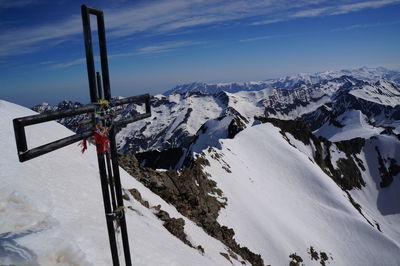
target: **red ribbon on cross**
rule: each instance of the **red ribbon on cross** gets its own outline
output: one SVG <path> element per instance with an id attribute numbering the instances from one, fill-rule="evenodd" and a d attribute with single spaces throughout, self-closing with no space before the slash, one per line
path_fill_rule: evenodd
<path id="1" fill-rule="evenodd" d="M 106 136 L 101 133 L 95 131 L 93 135 L 95 140 L 97 149 L 97 153 L 99 153 L 107 151 L 109 149 L 109 145 L 110 141 L 109 140 Z"/>
<path id="2" fill-rule="evenodd" d="M 109 140 L 105 135 L 96 131 L 93 134 L 93 136 L 95 140 L 97 152 L 98 153 L 104 152 L 108 150 L 110 141 Z M 84 139 L 81 144 L 82 148 L 81 152 L 83 153 L 86 151 L 87 147 L 87 139 Z"/>

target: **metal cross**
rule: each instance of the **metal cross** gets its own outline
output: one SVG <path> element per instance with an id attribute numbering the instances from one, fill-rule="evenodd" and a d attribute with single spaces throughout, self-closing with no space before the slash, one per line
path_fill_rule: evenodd
<path id="1" fill-rule="evenodd" d="M 150 103 L 150 96 L 146 94 L 115 100 L 111 99 L 104 21 L 103 11 L 82 4 L 81 8 L 85 45 L 88 78 L 89 82 L 91 104 L 78 108 L 17 118 L 13 120 L 14 129 L 19 160 L 23 162 L 50 152 L 79 141 L 95 136 L 99 125 L 105 126 L 107 132 L 102 132 L 106 135 L 106 143 L 100 143 L 96 140 L 98 161 L 104 206 L 107 225 L 113 265 L 118 266 L 119 262 L 116 237 L 115 225 L 120 225 L 125 261 L 126 265 L 131 266 L 131 261 L 128 238 L 123 201 L 115 137 L 118 129 L 128 124 L 151 116 Z M 83 114 L 89 114 L 90 118 L 86 123 L 90 128 L 79 133 L 32 149 L 28 149 L 25 131 L 26 126 Z M 121 120 L 114 120 L 112 108 L 130 103 L 145 104 L 145 113 L 138 114 Z M 98 72 L 96 77 L 92 43 L 92 34 L 90 24 L 90 15 L 96 15 L 100 52 L 101 68 L 102 76 Z"/>

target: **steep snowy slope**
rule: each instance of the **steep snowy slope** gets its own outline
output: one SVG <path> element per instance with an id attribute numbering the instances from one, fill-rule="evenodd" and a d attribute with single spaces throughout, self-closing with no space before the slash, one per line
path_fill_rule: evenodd
<path id="1" fill-rule="evenodd" d="M 379 80 L 374 84 L 361 87 L 354 89 L 349 93 L 359 98 L 372 102 L 393 107 L 400 103 L 400 88 L 393 83 L 386 80 Z"/>
<path id="2" fill-rule="evenodd" d="M 370 138 L 366 140 L 365 145 L 359 156 L 364 163 L 365 171 L 361 172 L 366 184 L 361 190 L 355 189 L 351 190 L 350 192 L 354 199 L 362 206 L 363 212 L 372 222 L 378 225 L 380 230 L 398 243 L 400 243 L 400 176 L 400 145 L 399 139 L 394 136 L 386 135 L 378 135 Z M 379 156 L 374 156 L 377 152 Z"/>
<path id="3" fill-rule="evenodd" d="M 330 120 L 336 120 L 344 113 L 350 110 L 359 110 L 367 119 L 370 124 L 374 126 L 387 127 L 392 127 L 400 133 L 400 87 L 394 83 L 382 80 L 375 83 L 362 82 L 352 78 L 348 82 L 339 87 L 331 97 L 330 101 L 319 107 L 315 110 L 303 115 L 297 119 L 304 121 L 314 130 L 318 129 Z"/>
<path id="4" fill-rule="evenodd" d="M 17 157 L 12 124 L 12 118 L 34 114 L 31 110 L 0 100 L 0 148 L 2 152 L 0 160 L 0 265 L 111 265 L 111 261 L 98 173 L 96 153 L 93 145 L 82 155 L 78 146 L 74 144 L 24 163 L 20 163 Z M 208 235 L 200 228 L 177 212 L 176 209 L 151 192 L 120 168 L 123 188 L 128 189 L 136 188 L 140 193 L 143 200 L 149 204 L 141 204 L 126 190 L 129 201 L 125 201 L 125 205 L 130 206 L 126 213 L 132 257 L 134 265 L 233 265 L 221 253 L 229 253 L 228 248 Z M 73 133 L 55 121 L 27 128 L 28 147 L 32 147 L 72 134 Z M 187 235 L 187 239 L 194 248 L 190 247 L 173 235 L 163 226 L 163 222 L 156 217 L 159 208 L 177 219 L 182 218 L 184 222 L 184 231 Z M 240 255 L 231 260 L 234 265 L 242 265 Z M 197 248 L 199 244 L 204 250 Z"/>
<path id="5" fill-rule="evenodd" d="M 218 222 L 233 228 L 236 233 L 235 240 L 261 255 L 267 264 L 282 265 L 289 263 L 289 255 L 296 253 L 306 265 L 316 265 L 319 263 L 312 260 L 312 251 L 325 252 L 327 256 L 318 252 L 319 260 L 323 257 L 332 265 L 400 265 L 400 240 L 396 234 L 398 223 L 391 226 L 392 230 L 381 231 L 370 225 L 351 203 L 345 192 L 311 160 L 307 154 L 292 146 L 283 138 L 278 129 L 270 124 L 262 124 L 243 130 L 232 140 L 221 140 L 221 149 L 209 149 L 205 151 L 205 157 L 211 164 L 204 169 L 217 184 L 227 198 L 227 206 L 220 211 Z M 390 221 L 397 222 L 398 214 L 395 201 L 390 205 L 381 204 L 390 208 L 394 218 L 385 223 L 386 227 Z M 371 211 L 375 198 L 368 198 L 369 192 L 360 192 L 360 199 L 363 195 L 366 201 L 370 201 Z M 389 200 L 398 200 L 400 197 L 390 194 Z M 396 181 L 394 188 L 398 187 L 399 180 Z"/>
<path id="6" fill-rule="evenodd" d="M 374 127 L 368 123 L 367 119 L 360 110 L 354 110 L 350 109 L 337 117 L 335 121 L 340 124 L 333 125 L 330 121 L 326 122 L 323 126 L 314 132 L 316 136 L 322 136 L 334 142 L 343 140 L 347 140 L 359 137 L 368 138 L 372 136 L 377 135 L 385 129 L 382 128 Z"/>

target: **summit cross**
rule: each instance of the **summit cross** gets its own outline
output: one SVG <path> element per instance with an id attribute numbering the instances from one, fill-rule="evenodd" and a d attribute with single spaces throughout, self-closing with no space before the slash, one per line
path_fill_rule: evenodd
<path id="1" fill-rule="evenodd" d="M 19 160 L 23 162 L 37 157 L 82 140 L 85 148 L 87 139 L 93 137 L 97 147 L 97 154 L 101 185 L 112 260 L 114 266 L 120 265 L 117 246 L 116 233 L 116 228 L 120 226 L 125 260 L 127 266 L 132 264 L 131 260 L 123 200 L 118 161 L 117 147 L 115 138 L 118 129 L 128 124 L 151 116 L 150 101 L 150 95 L 146 94 L 120 99 L 113 100 L 111 96 L 105 34 L 104 17 L 102 10 L 82 5 L 81 10 L 83 26 L 88 77 L 91 103 L 82 107 L 61 111 L 50 112 L 13 119 L 14 130 Z M 83 114 L 89 115 L 90 119 L 83 122 L 87 128 L 81 132 L 35 148 L 28 149 L 25 131 L 25 127 L 31 125 Z M 100 53 L 101 73 L 96 73 L 93 54 L 92 35 L 90 24 L 90 15 L 95 15 L 97 19 L 97 25 Z M 127 104 L 145 104 L 145 112 L 118 120 L 116 119 L 119 113 L 112 108 Z"/>

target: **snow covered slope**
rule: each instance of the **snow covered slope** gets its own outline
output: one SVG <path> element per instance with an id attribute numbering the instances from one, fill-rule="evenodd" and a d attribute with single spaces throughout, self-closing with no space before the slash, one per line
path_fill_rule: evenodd
<path id="1" fill-rule="evenodd" d="M 400 103 L 400 88 L 393 83 L 386 80 L 380 80 L 371 86 L 371 85 L 353 89 L 350 93 L 351 94 L 357 97 L 368 101 L 373 102 L 384 105 L 388 105 L 394 107 Z"/>
<path id="2" fill-rule="evenodd" d="M 379 133 L 383 131 L 383 128 L 374 127 L 368 123 L 366 116 L 359 110 L 354 110 L 350 109 L 337 117 L 335 121 L 339 123 L 338 126 L 333 125 L 329 122 L 326 122 L 322 127 L 315 131 L 315 135 L 324 137 L 328 139 L 333 142 L 352 139 L 357 137 L 368 138 L 375 135 L 379 135 Z"/>
<path id="3" fill-rule="evenodd" d="M 0 148 L 2 152 L 0 160 L 0 265 L 111 265 L 111 261 L 98 173 L 96 152 L 93 145 L 82 155 L 78 146 L 74 144 L 24 163 L 18 162 L 12 125 L 12 118 L 30 115 L 35 113 L 20 106 L 0 100 Z M 120 168 L 122 184 L 125 189 L 138 189 L 144 201 L 148 201 L 149 209 L 130 196 L 130 201 L 125 201 L 125 205 L 130 206 L 126 214 L 133 265 L 233 265 L 221 253 L 229 253 L 227 247 L 207 234 L 192 222 L 178 213 L 174 207 L 168 204 L 150 191 Z M 27 127 L 28 146 L 32 147 L 73 134 L 72 132 L 56 122 L 49 122 L 44 124 Z M 172 217 L 184 219 L 184 231 L 193 247 L 200 245 L 205 250 L 190 247 L 169 232 L 155 215 L 160 207 Z M 234 265 L 242 265 L 240 255 L 237 260 L 231 259 Z"/>
<path id="4" fill-rule="evenodd" d="M 399 139 L 394 136 L 386 135 L 380 135 L 367 139 L 364 147 L 359 156 L 364 163 L 366 169 L 362 173 L 363 178 L 366 182 L 365 186 L 360 190 L 355 189 L 350 191 L 354 199 L 362 206 L 364 214 L 373 222 L 379 225 L 380 230 L 386 235 L 398 243 L 400 243 L 400 176 L 400 165 L 394 166 L 400 162 L 400 148 Z M 372 155 L 378 153 L 377 157 Z"/>
<path id="5" fill-rule="evenodd" d="M 209 149 L 205 151 L 205 157 L 211 164 L 204 169 L 217 184 L 227 198 L 227 206 L 221 210 L 218 219 L 220 223 L 233 228 L 236 233 L 235 239 L 240 243 L 261 254 L 266 264 L 284 265 L 289 263 L 289 255 L 295 254 L 301 257 L 305 265 L 318 265 L 318 261 L 313 260 L 311 255 L 316 251 L 320 259 L 325 256 L 319 252 L 326 252 L 327 264 L 334 265 L 400 265 L 400 245 L 397 203 L 393 202 L 389 205 L 382 204 L 391 210 L 392 218 L 385 225 L 391 228 L 382 232 L 370 225 L 362 215 L 353 206 L 345 192 L 310 159 L 308 155 L 288 143 L 282 136 L 279 129 L 269 124 L 262 124 L 243 130 L 232 140 L 221 140 L 221 149 Z M 369 198 L 368 192 L 359 191 L 357 199 L 364 197 L 363 203 L 369 202 L 366 212 L 378 211 L 374 206 L 375 197 Z M 368 189 L 375 190 L 376 183 L 368 181 Z M 399 196 L 391 195 L 387 200 L 398 200 Z M 400 180 L 395 180 L 394 189 L 399 188 Z M 380 217 L 387 214 L 381 213 Z M 393 225 L 388 225 L 391 220 Z"/>

